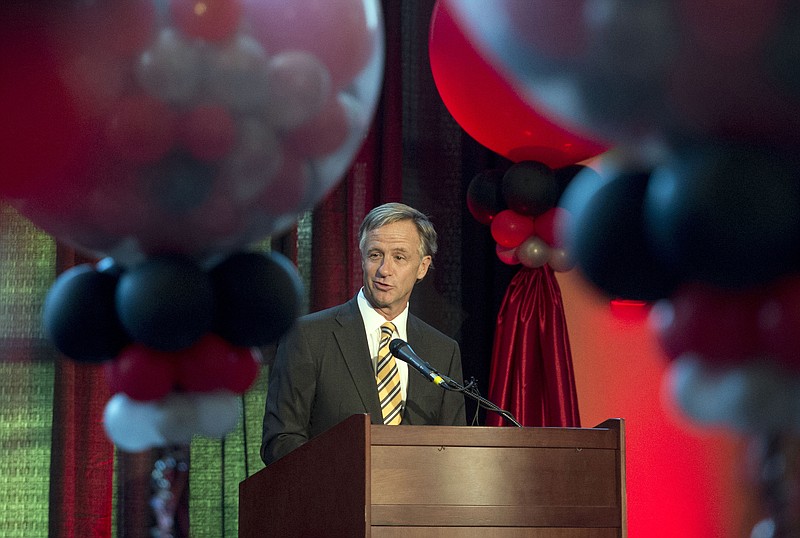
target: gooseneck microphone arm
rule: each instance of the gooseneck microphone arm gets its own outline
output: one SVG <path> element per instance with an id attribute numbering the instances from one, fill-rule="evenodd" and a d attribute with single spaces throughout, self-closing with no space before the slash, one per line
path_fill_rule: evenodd
<path id="1" fill-rule="evenodd" d="M 462 393 L 475 401 L 483 408 L 497 413 L 517 427 L 523 427 L 513 416 L 510 412 L 500 408 L 495 404 L 484 398 L 476 390 L 471 390 L 473 383 L 465 387 L 447 376 L 438 372 L 429 364 L 418 356 L 407 342 L 400 339 L 393 339 L 389 345 L 390 352 L 397 358 L 405 362 L 414 368 L 430 381 L 446 390 Z"/>
<path id="2" fill-rule="evenodd" d="M 451 390 L 458 391 L 474 400 L 483 408 L 497 413 L 500 415 L 516 427 L 522 427 L 522 426 L 509 411 L 502 409 L 492 402 L 483 397 L 475 391 L 471 390 L 462 386 L 451 379 L 447 378 L 447 384 L 453 384 L 454 386 Z"/>

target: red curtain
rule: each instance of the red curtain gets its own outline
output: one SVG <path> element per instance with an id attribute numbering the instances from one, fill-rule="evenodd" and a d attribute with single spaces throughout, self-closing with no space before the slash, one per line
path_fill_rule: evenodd
<path id="1" fill-rule="evenodd" d="M 49 536 L 61 538 L 111 537 L 112 523 L 111 517 L 114 458 L 114 445 L 106 438 L 102 425 L 102 414 L 110 393 L 104 378 L 101 366 L 81 364 L 59 356 L 56 361 L 53 403 L 50 479 Z M 58 247 L 57 272 L 89 260 L 75 255 L 71 249 Z"/>
<path id="2" fill-rule="evenodd" d="M 510 282 L 497 317 L 490 378 L 489 400 L 511 413 L 524 426 L 579 427 L 580 421 L 569 340 L 560 289 L 552 269 L 546 265 L 539 268 L 521 268 Z M 489 413 L 486 420 L 487 425 L 502 426 L 505 420 L 499 414 Z"/>

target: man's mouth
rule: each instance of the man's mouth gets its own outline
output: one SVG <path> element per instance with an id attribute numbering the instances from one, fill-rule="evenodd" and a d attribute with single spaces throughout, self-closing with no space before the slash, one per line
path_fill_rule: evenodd
<path id="1" fill-rule="evenodd" d="M 374 281 L 374 285 L 376 289 L 383 291 L 388 291 L 391 287 L 390 285 L 385 283 Z"/>

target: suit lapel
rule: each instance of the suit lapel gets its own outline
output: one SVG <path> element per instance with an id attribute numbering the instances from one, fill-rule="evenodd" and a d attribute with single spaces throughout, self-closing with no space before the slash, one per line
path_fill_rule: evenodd
<path id="1" fill-rule="evenodd" d="M 334 336 L 337 342 L 344 361 L 351 375 L 357 391 L 365 407 L 372 417 L 382 417 L 374 373 L 371 363 L 368 346 L 364 330 L 364 326 L 355 297 L 348 302 L 337 316 L 340 327 L 334 331 Z"/>
<path id="2" fill-rule="evenodd" d="M 425 391 L 421 390 L 425 384 L 431 383 L 411 366 L 409 366 L 407 392 L 407 402 L 415 402 L 425 409 L 424 398 Z M 409 344 L 420 357 L 424 359 L 427 346 L 422 332 L 416 318 L 409 314 L 406 330 Z M 405 409 L 408 409 L 408 404 Z"/>

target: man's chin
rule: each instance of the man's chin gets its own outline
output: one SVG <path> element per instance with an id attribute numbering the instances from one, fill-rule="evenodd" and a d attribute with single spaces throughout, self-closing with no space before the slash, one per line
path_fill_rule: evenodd
<path id="1" fill-rule="evenodd" d="M 391 297 L 389 293 L 372 290 L 368 294 L 364 294 L 372 307 L 377 308 L 384 308 L 388 307 L 391 303 Z"/>

